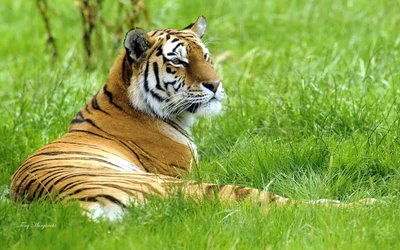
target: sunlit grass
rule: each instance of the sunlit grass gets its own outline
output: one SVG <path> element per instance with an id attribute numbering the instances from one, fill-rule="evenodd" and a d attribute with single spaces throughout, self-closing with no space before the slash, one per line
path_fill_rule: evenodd
<path id="1" fill-rule="evenodd" d="M 268 210 L 247 203 L 229 205 L 216 203 L 186 201 L 177 195 L 165 200 L 153 199 L 145 205 L 129 208 L 127 218 L 121 223 L 94 223 L 80 213 L 79 206 L 38 203 L 26 207 L 9 202 L 7 192 L 10 176 L 25 158 L 43 145 L 64 134 L 72 117 L 105 81 L 108 71 L 120 49 L 111 37 L 103 37 L 112 49 L 105 51 L 95 50 L 94 64 L 87 70 L 82 46 L 79 15 L 71 1 L 58 1 L 51 16 L 60 54 L 59 61 L 53 62 L 45 46 L 43 25 L 32 1 L 8 1 L 0 6 L 1 33 L 0 46 L 0 96 L 1 100 L 0 149 L 0 236 L 2 248 L 21 249 L 82 248 L 109 249 L 311 249 L 395 249 L 400 247 L 399 223 L 400 153 L 399 127 L 400 65 L 398 61 L 400 42 L 398 27 L 400 7 L 396 1 L 272 1 L 246 1 L 208 0 L 204 1 L 148 1 L 154 24 L 143 28 L 184 27 L 201 15 L 207 16 L 209 29 L 204 40 L 216 59 L 222 54 L 229 56 L 216 63 L 228 96 L 223 114 L 213 119 L 200 120 L 193 129 L 202 162 L 193 170 L 192 179 L 218 183 L 231 183 L 265 189 L 292 198 L 304 200 L 326 198 L 352 202 L 362 198 L 374 197 L 384 201 L 373 206 L 342 209 L 306 206 L 272 207 Z M 113 1 L 106 1 L 109 7 Z"/>

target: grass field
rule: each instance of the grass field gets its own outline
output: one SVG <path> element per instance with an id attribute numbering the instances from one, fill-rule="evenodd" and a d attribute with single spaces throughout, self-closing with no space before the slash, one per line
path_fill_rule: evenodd
<path id="1" fill-rule="evenodd" d="M 109 69 L 121 48 L 104 32 L 94 42 L 108 44 L 110 49 L 95 49 L 91 67 L 86 68 L 81 36 L 81 23 L 79 13 L 70 0 L 53 2 L 50 17 L 60 55 L 58 61 L 53 61 L 45 45 L 44 26 L 33 1 L 7 0 L 0 5 L 0 138 L 0 249 L 11 249 L 400 249 L 400 243 L 400 31 L 400 1 L 358 0 L 319 1 L 301 0 L 238 1 L 227 0 L 179 1 L 147 1 L 153 24 L 142 24 L 147 29 L 170 27 L 183 28 L 202 14 L 208 18 L 208 30 L 205 41 L 213 55 L 228 96 L 223 114 L 215 119 L 205 119 L 198 122 L 193 129 L 202 163 L 193 170 L 192 179 L 223 184 L 231 183 L 269 190 L 283 196 L 301 200 L 327 198 L 350 202 L 363 198 L 375 197 L 383 201 L 371 206 L 343 209 L 308 206 L 271 207 L 268 211 L 247 203 L 232 205 L 186 201 L 177 195 L 166 200 L 152 199 L 146 205 L 131 208 L 122 223 L 92 222 L 81 214 L 78 205 L 62 206 L 58 204 L 37 203 L 24 207 L 7 200 L 10 177 L 23 160 L 37 149 L 64 134 L 73 115 L 104 83 Z M 110 1 L 106 1 L 110 20 L 118 16 Z"/>

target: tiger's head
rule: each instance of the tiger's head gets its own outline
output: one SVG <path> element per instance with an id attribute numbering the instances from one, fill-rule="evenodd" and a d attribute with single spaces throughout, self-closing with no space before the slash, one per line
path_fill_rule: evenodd
<path id="1" fill-rule="evenodd" d="M 130 30 L 126 35 L 124 42 L 127 59 L 133 72 L 128 90 L 129 99 L 133 107 L 143 112 L 162 119 L 176 121 L 190 126 L 196 115 L 207 116 L 219 113 L 221 109 L 221 102 L 224 97 L 224 91 L 220 77 L 214 69 L 209 51 L 201 40 L 206 30 L 206 19 L 201 15 L 198 20 L 182 30 L 170 29 L 157 30 L 148 32 L 138 28 Z"/>

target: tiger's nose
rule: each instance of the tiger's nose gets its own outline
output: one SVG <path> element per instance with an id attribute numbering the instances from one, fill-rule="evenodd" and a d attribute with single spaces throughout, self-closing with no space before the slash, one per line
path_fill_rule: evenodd
<path id="1" fill-rule="evenodd" d="M 216 81 L 203 82 L 202 85 L 206 88 L 210 90 L 215 93 L 216 92 L 218 88 L 221 83 L 221 81 L 219 80 L 214 80 Z"/>

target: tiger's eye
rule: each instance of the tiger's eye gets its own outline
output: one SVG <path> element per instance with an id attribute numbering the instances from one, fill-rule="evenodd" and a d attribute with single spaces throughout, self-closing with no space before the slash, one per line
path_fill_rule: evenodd
<path id="1" fill-rule="evenodd" d="M 174 58 L 169 61 L 173 64 L 181 64 L 181 62 L 178 58 Z"/>

